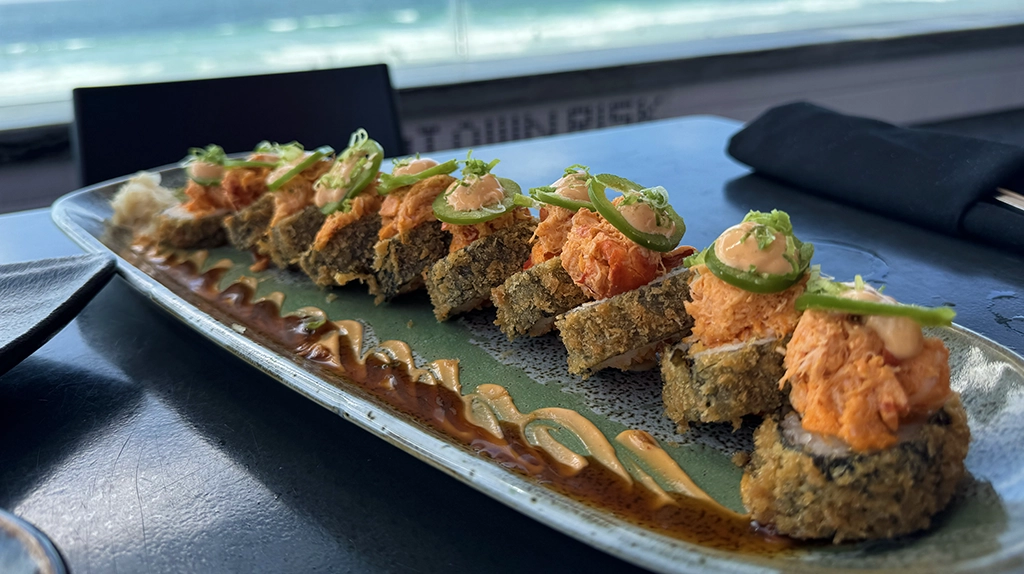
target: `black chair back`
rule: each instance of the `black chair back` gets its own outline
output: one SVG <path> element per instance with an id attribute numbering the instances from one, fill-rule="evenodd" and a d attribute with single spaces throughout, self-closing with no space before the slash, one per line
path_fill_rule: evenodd
<path id="1" fill-rule="evenodd" d="M 386 64 L 359 67 L 239 77 L 120 86 L 77 88 L 73 91 L 74 114 L 73 149 L 82 186 L 181 160 L 190 148 L 216 143 L 230 153 L 249 151 L 261 140 L 284 143 L 298 140 L 309 149 L 329 144 L 339 151 L 347 146 L 350 133 L 363 126 L 383 147 L 389 157 L 405 153 L 394 94 Z"/>

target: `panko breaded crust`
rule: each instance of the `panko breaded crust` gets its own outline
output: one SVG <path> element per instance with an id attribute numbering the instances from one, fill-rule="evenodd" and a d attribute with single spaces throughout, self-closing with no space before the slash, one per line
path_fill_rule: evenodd
<path id="1" fill-rule="evenodd" d="M 304 272 L 319 286 L 342 285 L 354 280 L 359 280 L 365 283 L 375 282 L 372 266 L 374 257 L 373 247 L 376 242 L 381 219 L 379 213 L 371 213 L 360 218 L 334 233 L 322 249 L 309 248 L 301 257 L 299 263 Z"/>
<path id="2" fill-rule="evenodd" d="M 492 291 L 492 299 L 497 311 L 496 323 L 510 340 L 526 335 L 533 337 L 542 335 L 554 329 L 554 317 L 591 300 L 561 267 L 561 259 L 557 256 L 511 276 L 503 284 Z"/>
<path id="3" fill-rule="evenodd" d="M 537 223 L 536 219 L 531 217 L 498 230 L 445 257 L 426 270 L 424 276 L 426 287 L 434 308 L 435 317 L 440 321 L 444 321 L 456 315 L 481 307 L 489 301 L 492 289 L 503 284 L 508 277 L 520 271 L 530 254 L 531 246 L 530 241 Z"/>
<path id="4" fill-rule="evenodd" d="M 206 215 L 196 216 L 189 214 L 183 216 L 173 215 L 166 212 L 157 215 L 154 236 L 159 245 L 178 249 L 209 248 L 218 247 L 226 243 L 226 235 L 223 225 L 224 211 L 220 211 Z"/>
<path id="5" fill-rule="evenodd" d="M 420 226 L 436 220 L 432 206 L 433 201 L 454 182 L 455 178 L 445 174 L 438 174 L 417 182 L 410 186 L 399 188 L 386 195 L 381 206 L 382 224 L 379 236 L 381 241 L 397 236 L 406 236 Z"/>
<path id="6" fill-rule="evenodd" d="M 309 205 L 302 210 L 286 217 L 270 229 L 269 254 L 275 265 L 281 268 L 286 268 L 291 265 L 299 263 L 302 254 L 310 248 L 318 231 L 327 218 L 316 205 Z"/>
<path id="7" fill-rule="evenodd" d="M 755 450 L 741 482 L 741 496 L 753 519 L 791 537 L 805 539 L 817 538 L 830 539 L 837 543 L 848 540 L 890 538 L 928 528 L 934 515 L 947 506 L 965 472 L 963 461 L 967 454 L 970 436 L 965 413 L 957 394 L 953 394 L 944 407 L 933 415 L 914 437 L 885 450 L 843 455 L 819 456 L 806 453 L 786 441 L 775 418 L 766 419 L 755 433 Z"/>
<path id="8" fill-rule="evenodd" d="M 239 250 L 247 251 L 256 247 L 261 238 L 266 237 L 274 210 L 274 199 L 272 194 L 268 193 L 263 195 L 252 204 L 224 218 L 224 223 L 230 243 Z"/>
<path id="9" fill-rule="evenodd" d="M 738 428 L 743 416 L 750 414 L 762 414 L 778 410 L 785 399 L 778 382 L 784 373 L 783 360 L 787 338 L 781 341 L 776 339 L 748 343 L 738 347 L 734 345 L 723 346 L 724 350 L 716 349 L 704 349 L 694 346 L 684 349 L 677 347 L 665 351 L 661 358 L 661 372 L 664 383 L 663 396 L 667 416 L 677 423 L 680 432 L 685 432 L 689 422 L 731 422 Z"/>
<path id="10" fill-rule="evenodd" d="M 375 303 L 389 301 L 399 295 L 421 288 L 423 284 L 423 272 L 448 254 L 450 235 L 442 230 L 440 221 L 434 220 L 422 223 L 410 230 L 405 234 L 378 241 L 373 247 L 374 257 L 372 267 L 376 282 L 370 284 L 370 293 L 376 296 Z"/>
<path id="11" fill-rule="evenodd" d="M 568 372 L 586 377 L 603 367 L 602 363 L 631 351 L 662 343 L 673 344 L 689 334 L 693 320 L 685 311 L 684 302 L 688 300 L 690 273 L 688 269 L 679 268 L 660 279 L 639 288 L 605 299 L 582 305 L 556 318 L 556 327 L 568 352 Z"/>

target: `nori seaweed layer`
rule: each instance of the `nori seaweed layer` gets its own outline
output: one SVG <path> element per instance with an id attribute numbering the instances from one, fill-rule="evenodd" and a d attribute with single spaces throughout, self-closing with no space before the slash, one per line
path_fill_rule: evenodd
<path id="1" fill-rule="evenodd" d="M 756 522 L 773 525 L 779 533 L 801 539 L 830 538 L 837 543 L 848 540 L 890 538 L 928 528 L 934 515 L 948 504 L 965 472 L 963 461 L 967 454 L 970 436 L 965 413 L 958 394 L 954 394 L 942 409 L 933 415 L 914 437 L 880 451 L 823 456 L 808 453 L 786 441 L 775 418 L 767 418 L 755 433 L 755 449 L 741 483 L 742 500 Z"/>
<path id="2" fill-rule="evenodd" d="M 586 377 L 606 361 L 630 351 L 661 342 L 673 344 L 689 334 L 694 322 L 684 308 L 684 303 L 689 297 L 689 282 L 691 274 L 690 270 L 679 270 L 668 275 L 664 279 L 609 298 L 578 307 L 558 317 L 556 324 L 568 353 L 568 372 Z"/>
<path id="3" fill-rule="evenodd" d="M 376 279 L 376 287 L 371 286 L 370 293 L 376 296 L 376 303 L 388 301 L 401 294 L 420 288 L 423 284 L 423 271 L 447 255 L 450 243 L 450 234 L 442 230 L 440 221 L 434 220 L 418 225 L 403 236 L 396 236 L 377 242 L 374 247 L 373 269 Z"/>
<path id="4" fill-rule="evenodd" d="M 537 223 L 534 217 L 501 229 L 492 234 L 450 254 L 434 264 L 425 273 L 425 282 L 434 310 L 435 317 L 440 321 L 445 321 L 455 315 L 483 306 L 490 298 L 492 289 L 501 285 L 510 276 L 520 271 L 529 256 L 531 247 L 530 242 Z"/>
<path id="5" fill-rule="evenodd" d="M 319 286 L 343 285 L 352 280 L 375 281 L 372 268 L 374 253 L 373 249 L 381 223 L 380 213 L 372 213 L 352 222 L 336 232 L 321 250 L 310 248 L 300 257 L 300 264 L 304 272 Z"/>
<path id="6" fill-rule="evenodd" d="M 527 335 L 534 337 L 545 334 L 554 328 L 553 318 L 591 300 L 576 284 L 562 267 L 560 257 L 555 257 L 511 276 L 503 284 L 492 291 L 492 298 L 497 310 L 497 324 L 510 340 Z"/>
<path id="7" fill-rule="evenodd" d="M 783 353 L 787 339 L 745 344 L 740 348 L 723 351 L 709 350 L 692 354 L 693 347 L 687 350 L 677 348 L 664 352 L 661 359 L 661 370 L 664 383 L 663 396 L 667 416 L 679 424 L 680 432 L 685 431 L 688 422 L 731 422 L 738 427 L 742 417 L 749 414 L 761 414 L 775 411 L 783 404 L 784 396 L 777 383 L 784 373 Z"/>

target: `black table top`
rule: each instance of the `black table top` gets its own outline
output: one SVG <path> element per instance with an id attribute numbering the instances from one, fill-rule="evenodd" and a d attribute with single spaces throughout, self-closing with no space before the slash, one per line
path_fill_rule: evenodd
<path id="1" fill-rule="evenodd" d="M 252 368 L 178 322 L 116 277 L 73 323 L 23 363 L 0 378 L 0 506 L 31 521 L 51 536 L 75 572 L 298 571 L 416 572 L 463 571 L 632 571 L 633 567 L 522 516 L 350 424 Z M 955 305 L 958 323 L 1021 353 L 1024 347 L 1024 258 L 923 230 L 825 200 L 753 176 L 724 154 L 725 143 L 739 125 L 727 120 L 696 117 L 477 148 L 475 158 L 502 157 L 502 170 L 526 187 L 549 184 L 569 164 L 580 163 L 668 189 L 689 230 L 683 241 L 702 248 L 751 209 L 787 209 L 801 238 L 816 243 L 823 270 L 844 280 L 856 273 L 889 286 L 887 292 L 905 302 Z M 0 264 L 80 252 L 50 221 L 46 210 L 0 216 Z"/>

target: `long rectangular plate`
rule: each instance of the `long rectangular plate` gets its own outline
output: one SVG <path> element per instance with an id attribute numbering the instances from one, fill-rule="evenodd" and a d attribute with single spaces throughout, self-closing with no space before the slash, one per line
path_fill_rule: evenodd
<path id="1" fill-rule="evenodd" d="M 251 256 L 229 248 L 181 254 L 171 261 L 133 253 L 123 236 L 108 226 L 111 198 L 123 179 L 75 191 L 53 204 L 52 219 L 73 240 L 89 252 L 111 252 L 118 256 L 119 270 L 129 283 L 206 337 L 310 399 L 510 507 L 597 548 L 656 571 L 749 572 L 879 568 L 961 571 L 1016 568 L 1024 555 L 1024 495 L 1019 488 L 994 488 L 991 483 L 973 479 L 928 533 L 886 543 L 792 546 L 764 537 L 745 526 L 738 490 L 741 471 L 731 460 L 735 453 L 750 450 L 750 426 L 734 431 L 730 425 L 705 425 L 681 435 L 663 414 L 658 373 L 601 373 L 583 382 L 565 372 L 565 352 L 554 336 L 509 343 L 493 324 L 493 313 L 477 312 L 455 322 L 437 324 L 425 297 L 414 295 L 380 307 L 359 287 L 323 291 L 299 274 L 282 270 L 250 271 Z M 971 419 L 974 444 L 967 468 L 986 477 L 995 468 L 1015 485 L 1024 474 L 1024 461 L 1009 461 L 988 443 L 1024 444 L 1024 425 L 1012 413 L 1024 411 L 1024 360 L 973 332 L 957 327 L 932 331 L 950 346 L 954 389 L 961 391 Z M 384 395 L 338 375 L 345 355 L 349 370 L 368 360 L 382 366 L 403 364 L 419 382 L 461 399 L 466 417 L 458 422 L 499 435 L 518 434 L 519 447 L 476 441 L 380 398 Z M 317 344 L 332 351 L 332 357 L 294 354 L 223 301 L 269 304 L 286 317 L 309 317 L 311 306 L 323 311 L 335 329 Z M 641 495 L 629 505 L 604 504 L 573 481 L 596 477 Z M 544 468 L 533 472 L 510 458 L 517 449 L 540 455 Z M 703 524 L 694 518 L 712 506 L 698 500 L 705 493 L 724 510 Z M 167 185 L 183 181 L 180 168 L 159 169 Z M 665 514 L 695 523 L 680 530 L 663 521 Z M 206 271 L 205 291 L 182 287 Z M 731 537 L 736 524 L 744 524 L 745 536 Z"/>

